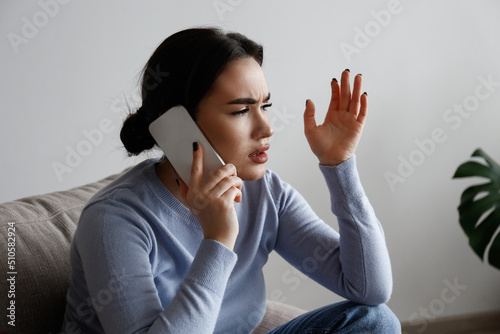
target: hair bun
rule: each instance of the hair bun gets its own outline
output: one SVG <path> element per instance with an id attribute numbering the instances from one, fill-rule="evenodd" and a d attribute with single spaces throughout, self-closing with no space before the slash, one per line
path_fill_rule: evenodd
<path id="1" fill-rule="evenodd" d="M 129 115 L 124 122 L 123 126 L 120 133 L 120 138 L 125 148 L 129 153 L 129 155 L 138 155 L 144 151 L 152 148 L 156 143 L 149 131 L 149 124 L 143 118 L 139 111 Z"/>

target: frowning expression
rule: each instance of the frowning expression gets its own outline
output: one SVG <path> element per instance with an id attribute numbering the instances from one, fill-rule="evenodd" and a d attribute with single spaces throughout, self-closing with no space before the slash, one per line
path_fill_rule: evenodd
<path id="1" fill-rule="evenodd" d="M 231 62 L 215 81 L 209 91 L 200 102 L 198 106 L 197 123 L 215 149 L 226 163 L 231 163 L 236 166 L 239 177 L 247 181 L 259 179 L 265 175 L 265 164 L 268 159 L 266 152 L 269 147 L 269 139 L 273 133 L 268 114 L 266 109 L 270 106 L 270 95 L 261 66 L 252 58 L 245 58 Z"/>

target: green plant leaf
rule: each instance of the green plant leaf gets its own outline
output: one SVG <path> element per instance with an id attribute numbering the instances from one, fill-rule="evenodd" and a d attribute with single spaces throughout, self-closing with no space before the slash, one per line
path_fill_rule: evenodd
<path id="1" fill-rule="evenodd" d="M 500 268 L 500 257 L 497 255 L 500 254 L 500 236 L 499 238 L 497 233 L 497 237 L 494 240 L 490 248 L 489 253 L 489 259 L 488 259 L 491 265 L 495 266 L 496 268 Z"/>
<path id="2" fill-rule="evenodd" d="M 474 252 L 485 261 L 488 254 L 488 261 L 492 266 L 500 269 L 500 233 L 496 233 L 500 226 L 500 166 L 490 157 L 479 148 L 471 156 L 482 158 L 482 163 L 475 161 L 468 161 L 460 165 L 452 178 L 477 177 L 487 178 L 489 182 L 468 187 L 462 194 L 460 204 L 458 207 L 460 225 L 469 239 L 469 243 Z M 486 254 L 487 248 L 491 242 L 490 251 Z"/>

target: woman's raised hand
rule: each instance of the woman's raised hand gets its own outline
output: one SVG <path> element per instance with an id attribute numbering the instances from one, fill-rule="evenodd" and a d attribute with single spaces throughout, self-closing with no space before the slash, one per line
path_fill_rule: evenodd
<path id="1" fill-rule="evenodd" d="M 353 156 L 361 136 L 367 113 L 367 97 L 366 93 L 361 94 L 362 80 L 361 74 L 355 75 L 352 94 L 349 81 L 350 74 L 348 69 L 342 73 L 340 87 L 336 79 L 331 80 L 331 86 L 332 94 L 330 104 L 323 124 L 317 125 L 315 119 L 315 107 L 313 101 L 307 100 L 304 115 L 304 122 L 305 134 L 309 144 L 313 152 L 318 158 L 321 165 L 332 166 L 338 165 Z"/>
<path id="2" fill-rule="evenodd" d="M 239 224 L 234 206 L 234 202 L 240 202 L 242 195 L 241 191 L 242 185 L 242 181 L 237 175 L 236 167 L 232 164 L 227 164 L 221 167 L 209 177 L 205 184 L 203 182 L 203 147 L 197 143 L 193 143 L 193 162 L 189 187 L 180 179 L 181 194 L 186 201 L 191 212 L 196 217 L 202 228 L 206 239 L 211 239 L 216 240 L 222 243 L 232 250 L 239 232 Z"/>

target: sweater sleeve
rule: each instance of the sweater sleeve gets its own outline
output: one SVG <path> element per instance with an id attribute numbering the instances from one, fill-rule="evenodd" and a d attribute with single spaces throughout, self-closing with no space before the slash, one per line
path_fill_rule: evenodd
<path id="1" fill-rule="evenodd" d="M 278 235 L 276 250 L 290 263 L 307 275 L 335 293 L 349 300 L 365 304 L 374 305 L 387 302 L 392 291 L 392 276 L 389 257 L 382 228 L 363 190 L 356 167 L 356 159 L 352 158 L 336 167 L 319 166 L 331 195 L 331 210 L 337 216 L 339 233 L 317 217 L 305 200 L 293 188 L 285 186 L 280 201 L 280 211 Z"/>
<path id="2" fill-rule="evenodd" d="M 190 267 L 183 273 L 175 273 L 181 276 L 178 281 L 171 282 L 178 286 L 176 294 L 168 305 L 161 305 L 152 271 L 150 257 L 155 250 L 150 237 L 152 232 L 147 226 L 139 223 L 132 210 L 123 209 L 116 214 L 105 213 L 101 210 L 91 210 L 85 213 L 85 223 L 78 232 L 77 239 L 78 251 L 81 261 L 89 296 L 95 313 L 103 329 L 107 333 L 213 333 L 227 282 L 236 262 L 236 254 L 217 241 L 206 239 L 202 240 Z M 171 258 L 164 258 L 175 265 L 175 254 L 170 254 Z M 86 321 L 91 325 L 93 321 Z"/>

